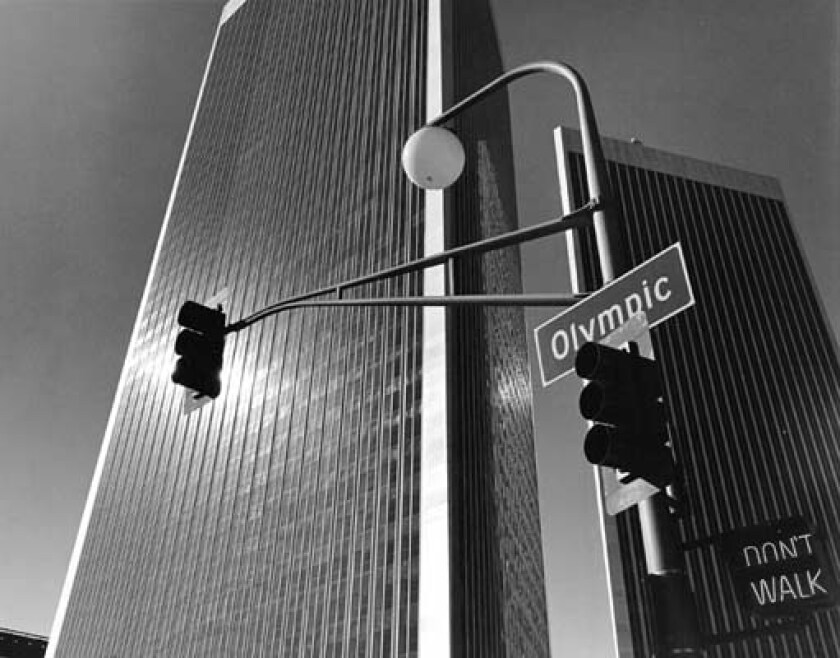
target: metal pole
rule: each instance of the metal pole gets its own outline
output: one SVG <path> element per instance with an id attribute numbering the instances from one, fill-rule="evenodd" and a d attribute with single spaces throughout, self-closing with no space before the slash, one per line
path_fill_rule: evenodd
<path id="1" fill-rule="evenodd" d="M 645 553 L 648 590 L 654 630 L 654 656 L 680 656 L 697 655 L 702 653 L 694 602 L 683 567 L 683 557 L 678 548 L 666 495 L 660 492 L 639 504 L 639 517 Z M 574 70 L 569 69 L 569 79 L 576 91 L 585 166 L 590 197 L 601 201 L 605 209 L 594 212 L 593 219 L 601 273 L 604 284 L 628 270 L 628 251 L 615 212 L 615 206 L 609 189 L 605 161 L 590 96 L 583 80 Z"/>

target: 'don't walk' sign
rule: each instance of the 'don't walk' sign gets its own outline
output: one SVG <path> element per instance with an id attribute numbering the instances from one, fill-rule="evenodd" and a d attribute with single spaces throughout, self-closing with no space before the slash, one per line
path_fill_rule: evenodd
<path id="1" fill-rule="evenodd" d="M 731 531 L 722 537 L 719 547 L 727 564 L 738 599 L 746 610 L 761 618 L 773 618 L 794 616 L 837 605 L 840 589 L 822 544 L 822 537 L 805 517 L 797 516 Z"/>

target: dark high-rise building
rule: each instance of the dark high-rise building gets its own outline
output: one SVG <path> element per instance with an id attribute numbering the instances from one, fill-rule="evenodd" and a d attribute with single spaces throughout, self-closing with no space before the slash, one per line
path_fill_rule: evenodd
<path id="1" fill-rule="evenodd" d="M 47 638 L 40 636 L 13 630 L 0 628 L 0 658 L 42 658 L 45 654 L 47 643 Z"/>
<path id="2" fill-rule="evenodd" d="M 678 241 L 683 247 L 696 305 L 651 330 L 652 343 L 663 377 L 675 451 L 681 472 L 683 509 L 677 527 L 707 652 L 714 658 L 830 658 L 840 652 L 840 626 L 836 582 L 840 567 L 840 367 L 837 348 L 776 180 L 627 143 L 605 140 L 605 152 L 632 263 L 638 264 Z M 630 624 L 627 655 L 652 656 L 651 602 L 645 585 L 643 552 L 636 509 L 619 515 L 614 534 L 621 549 L 620 569 L 613 571 L 617 618 Z M 560 130 L 561 173 L 566 199 L 579 204 L 587 198 L 578 134 Z M 600 285 L 592 234 L 584 234 L 571 247 L 580 288 L 593 290 Z"/>
<path id="3" fill-rule="evenodd" d="M 402 145 L 415 128 L 501 71 L 490 8 L 484 0 L 340 1 L 230 0 L 222 14 L 123 371 L 52 633 L 50 655 L 64 657 L 209 656 L 548 656 L 548 640 L 523 316 L 517 312 L 397 308 L 294 310 L 265 320 L 227 338 L 221 396 L 187 413 L 183 390 L 170 382 L 177 312 L 184 300 L 220 300 L 230 322 L 282 300 L 515 227 L 506 97 L 501 95 L 466 113 L 456 126 L 467 150 L 467 172 L 453 191 L 422 193 L 408 182 L 399 165 Z M 460 292 L 515 290 L 520 283 L 517 256 L 507 252 L 458 263 L 454 276 Z M 443 274 L 436 270 L 344 291 L 346 296 L 442 294 Z"/>

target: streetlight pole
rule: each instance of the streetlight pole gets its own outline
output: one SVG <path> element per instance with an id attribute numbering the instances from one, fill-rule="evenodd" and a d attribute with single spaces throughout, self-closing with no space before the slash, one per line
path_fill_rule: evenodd
<path id="1" fill-rule="evenodd" d="M 515 68 L 500 76 L 428 122 L 424 128 L 439 127 L 491 93 L 522 77 L 539 73 L 558 75 L 571 84 L 575 93 L 588 190 L 591 201 L 596 207 L 592 217 L 595 234 L 602 283 L 606 284 L 629 269 L 629 258 L 624 236 L 620 226 L 608 180 L 605 160 L 589 91 L 581 75 L 567 64 L 549 61 L 538 61 Z M 666 494 L 660 492 L 639 504 L 639 515 L 645 554 L 649 598 L 652 602 L 651 611 L 654 621 L 654 656 L 696 655 L 702 653 L 695 607 L 683 566 L 683 559 L 677 543 Z"/>

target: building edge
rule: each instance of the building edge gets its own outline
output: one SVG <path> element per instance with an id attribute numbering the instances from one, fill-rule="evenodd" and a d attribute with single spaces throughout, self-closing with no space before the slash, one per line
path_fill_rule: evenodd
<path id="1" fill-rule="evenodd" d="M 245 4 L 248 0 L 229 0 L 223 7 L 220 22 L 220 26 L 223 24 Z"/>
<path id="2" fill-rule="evenodd" d="M 246 0 L 232 0 L 224 8 L 216 28 L 211 47 L 199 89 L 165 213 L 161 230 L 157 242 L 130 338 L 104 434 L 103 440 L 97 460 L 67 570 L 49 635 L 49 640 L 45 658 L 53 658 L 57 650 L 65 616 L 92 513 L 109 448 L 118 409 L 123 396 L 130 364 L 129 356 L 138 337 L 141 323 L 148 300 L 152 282 L 154 278 L 186 159 L 216 47 L 221 28 L 225 22 Z"/>
<path id="3" fill-rule="evenodd" d="M 444 308 L 424 307 L 422 317 L 421 425 L 420 436 L 421 447 L 420 528 L 418 614 L 418 658 L 450 658 L 452 635 L 450 613 L 450 563 L 451 555 L 448 474 L 449 470 L 448 437 L 449 430 L 446 313 Z M 428 0 L 427 10 L 426 119 L 430 119 L 440 114 L 449 100 L 444 73 L 448 57 L 445 52 L 448 0 Z M 446 201 L 444 191 L 427 189 L 424 193 L 424 257 L 444 250 L 446 242 L 445 227 Z M 446 293 L 443 267 L 423 270 L 423 295 L 441 295 Z"/>

